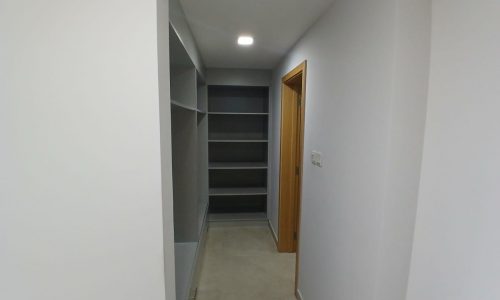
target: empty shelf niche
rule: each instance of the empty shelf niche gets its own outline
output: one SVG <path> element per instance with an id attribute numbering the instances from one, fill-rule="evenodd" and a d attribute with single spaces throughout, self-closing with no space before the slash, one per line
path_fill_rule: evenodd
<path id="1" fill-rule="evenodd" d="M 256 169 L 254 170 L 210 170 L 210 181 L 209 179 L 210 188 L 265 188 L 267 183 L 267 170 L 263 169 Z"/>
<path id="2" fill-rule="evenodd" d="M 208 86 L 208 105 L 209 112 L 214 113 L 268 113 L 269 109 L 268 92 L 268 87 L 230 86 Z"/>
<path id="3" fill-rule="evenodd" d="M 195 242 L 199 239 L 198 221 L 198 180 L 197 176 L 198 168 L 197 164 L 198 160 L 198 133 L 196 121 L 196 114 L 186 110 L 180 109 L 176 110 L 172 110 L 171 118 L 172 156 L 173 191 L 174 225 L 174 232 L 175 242 Z"/>
<path id="4" fill-rule="evenodd" d="M 251 195 L 243 196 L 238 196 L 211 197 L 209 209 L 209 214 L 230 214 L 239 213 L 265 213 L 267 208 L 267 197 L 264 195 Z"/>
<path id="5" fill-rule="evenodd" d="M 268 137 L 268 117 L 265 115 L 209 115 L 209 140 L 214 141 L 224 141 L 228 140 L 230 141 L 239 140 L 244 141 L 249 140 L 253 141 L 257 140 L 262 141 L 267 141 Z"/>
<path id="6" fill-rule="evenodd" d="M 174 29 L 170 26 L 170 89 L 172 104 L 185 109 L 196 111 L 197 105 L 197 78 L 196 69 L 187 52 L 180 40 Z"/>
<path id="7" fill-rule="evenodd" d="M 212 163 L 263 163 L 267 165 L 267 152 L 268 147 L 266 143 L 209 143 L 209 161 Z"/>
<path id="8" fill-rule="evenodd" d="M 234 206 L 236 211 L 249 207 L 255 207 L 249 211 L 261 211 L 262 205 L 266 203 L 267 187 L 267 169 L 256 169 L 254 170 L 210 170 L 210 203 L 211 207 L 209 211 L 214 212 L 213 202 L 219 209 L 222 204 L 227 205 L 227 210 L 232 212 L 231 206 Z M 237 204 L 242 200 L 244 204 Z M 218 198 L 227 198 L 225 201 Z"/>

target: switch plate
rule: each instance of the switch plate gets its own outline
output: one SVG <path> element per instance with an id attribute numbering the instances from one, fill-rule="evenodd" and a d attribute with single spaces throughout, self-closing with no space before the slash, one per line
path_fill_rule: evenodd
<path id="1" fill-rule="evenodd" d="M 313 166 L 314 165 L 318 167 L 322 167 L 322 154 L 320 152 L 316 151 L 312 151 L 311 158 Z"/>

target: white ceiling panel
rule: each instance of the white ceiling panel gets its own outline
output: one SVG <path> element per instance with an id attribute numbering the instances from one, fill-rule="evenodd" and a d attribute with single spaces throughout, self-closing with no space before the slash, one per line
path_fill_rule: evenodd
<path id="1" fill-rule="evenodd" d="M 334 0 L 180 0 L 204 61 L 206 67 L 231 68 L 258 68 L 269 69 L 274 67 L 288 50 L 319 17 L 326 8 L 331 4 Z M 237 45 L 236 40 L 240 34 L 252 35 L 255 40 L 254 45 L 249 47 L 241 47 Z"/>

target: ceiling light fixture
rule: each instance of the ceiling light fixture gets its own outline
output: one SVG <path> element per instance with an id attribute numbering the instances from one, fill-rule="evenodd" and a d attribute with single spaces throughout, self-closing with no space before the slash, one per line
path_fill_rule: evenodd
<path id="1" fill-rule="evenodd" d="M 249 46 L 253 44 L 254 40 L 252 36 L 239 36 L 237 41 L 239 46 Z"/>

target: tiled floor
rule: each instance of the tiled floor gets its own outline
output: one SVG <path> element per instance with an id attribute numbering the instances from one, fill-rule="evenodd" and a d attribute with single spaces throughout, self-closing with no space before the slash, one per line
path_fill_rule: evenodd
<path id="1" fill-rule="evenodd" d="M 236 223 L 224 222 L 211 222 L 209 228 L 196 300 L 295 300 L 294 291 L 295 254 L 282 254 L 277 252 L 270 230 L 265 222 Z"/>

